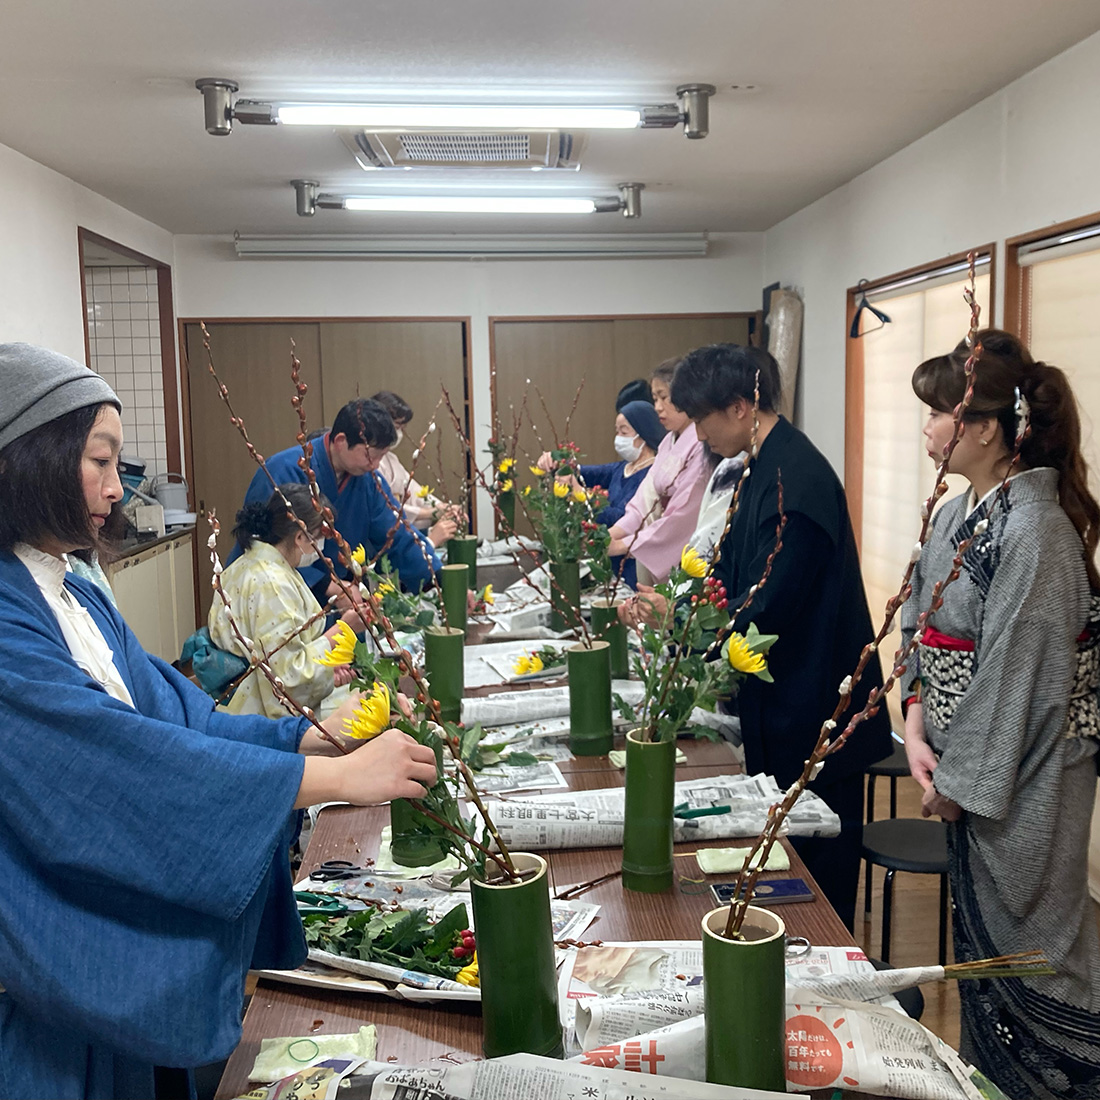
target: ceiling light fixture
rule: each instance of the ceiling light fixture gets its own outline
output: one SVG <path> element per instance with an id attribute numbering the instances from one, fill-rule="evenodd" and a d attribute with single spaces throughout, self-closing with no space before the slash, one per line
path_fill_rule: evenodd
<path id="1" fill-rule="evenodd" d="M 343 195 L 320 192 L 317 180 L 291 180 L 295 190 L 297 214 L 306 217 L 313 216 L 317 209 L 339 209 L 362 212 L 404 212 L 482 214 L 580 214 L 621 212 L 625 217 L 634 218 L 641 216 L 641 193 L 645 184 L 631 183 L 619 185 L 619 196 L 484 196 L 430 195 Z"/>
<path id="2" fill-rule="evenodd" d="M 711 84 L 693 83 L 676 87 L 678 102 L 644 106 L 587 105 L 383 104 L 267 102 L 245 99 L 232 100 L 240 85 L 225 78 L 201 78 L 194 83 L 204 96 L 205 127 L 211 135 L 226 136 L 231 133 L 234 121 L 250 125 L 315 125 L 379 130 L 532 129 L 631 129 L 671 128 L 683 124 L 685 137 L 704 138 L 709 130 L 709 100 L 717 89 Z"/>

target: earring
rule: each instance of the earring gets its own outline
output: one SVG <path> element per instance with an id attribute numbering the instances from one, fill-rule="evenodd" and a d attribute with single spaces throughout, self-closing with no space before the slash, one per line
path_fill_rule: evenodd
<path id="1" fill-rule="evenodd" d="M 980 441 L 980 443 L 982 447 L 988 446 L 990 441 L 988 439 L 984 439 Z"/>

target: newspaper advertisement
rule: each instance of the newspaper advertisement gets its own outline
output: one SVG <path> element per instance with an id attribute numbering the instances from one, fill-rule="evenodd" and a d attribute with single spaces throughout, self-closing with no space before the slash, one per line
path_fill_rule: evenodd
<path id="1" fill-rule="evenodd" d="M 520 800 L 490 801 L 486 807 L 508 848 L 527 851 L 564 848 L 621 846 L 623 837 L 626 792 L 623 787 L 536 796 Z M 728 811 L 674 822 L 675 841 L 696 841 L 757 835 L 764 826 L 769 809 L 783 794 L 772 776 L 732 775 L 676 782 L 674 798 L 677 804 L 686 803 L 689 810 L 729 806 Z M 819 797 L 805 790 L 786 821 L 787 833 L 797 836 L 836 836 L 840 830 L 839 818 Z"/>
<path id="2" fill-rule="evenodd" d="M 655 1077 L 644 1078 L 635 1073 L 559 1061 L 527 1054 L 521 1054 L 499 1059 L 466 1062 L 462 1064 L 400 1067 L 377 1062 L 361 1065 L 354 1076 L 348 1079 L 339 1094 L 342 1100 L 785 1100 L 786 1094 Z"/>
<path id="3" fill-rule="evenodd" d="M 820 947 L 786 960 L 787 1000 L 785 1031 L 786 1074 L 791 1091 L 837 1087 L 918 1100 L 969 1100 L 999 1096 L 995 1088 L 971 1080 L 972 1072 L 952 1049 L 902 1012 L 890 992 L 943 974 L 938 967 L 876 973 L 862 952 L 854 948 Z M 568 1051 L 584 1064 L 629 1068 L 645 1074 L 694 1079 L 701 1077 L 705 1063 L 701 945 L 696 941 L 607 944 L 581 949 L 565 962 L 558 982 Z M 652 989 L 639 988 L 652 980 Z"/>

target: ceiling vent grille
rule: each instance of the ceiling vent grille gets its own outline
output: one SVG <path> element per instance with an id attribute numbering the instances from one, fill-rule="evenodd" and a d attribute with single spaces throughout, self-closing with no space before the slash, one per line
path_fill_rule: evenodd
<path id="1" fill-rule="evenodd" d="M 490 134 L 433 134 L 411 133 L 397 135 L 406 156 L 410 162 L 447 163 L 503 163 L 524 162 L 531 156 L 529 135 L 516 133 Z"/>
<path id="2" fill-rule="evenodd" d="M 456 132 L 367 132 L 359 130 L 342 130 L 339 136 L 363 169 L 447 168 L 454 170 L 483 169 L 578 169 L 585 137 L 557 131 L 533 131 L 528 133 Z"/>

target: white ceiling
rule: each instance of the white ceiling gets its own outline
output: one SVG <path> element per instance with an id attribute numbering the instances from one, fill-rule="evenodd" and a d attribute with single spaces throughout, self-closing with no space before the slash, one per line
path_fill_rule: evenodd
<path id="1" fill-rule="evenodd" d="M 0 10 L 0 140 L 175 233 L 399 233 L 732 231 L 765 229 L 1100 28 L 1097 0 L 667 0 L 147 0 L 3 0 Z M 229 138 L 207 136 L 194 80 L 205 75 L 235 78 L 246 98 L 421 97 L 655 103 L 672 101 L 676 84 L 696 81 L 717 84 L 708 139 L 688 142 L 680 130 L 594 133 L 580 173 L 548 181 L 546 173 L 526 174 L 521 184 L 606 195 L 625 179 L 645 182 L 644 217 L 630 222 L 617 215 L 533 217 L 361 214 L 322 210 L 311 220 L 296 217 L 289 179 L 317 178 L 325 189 L 362 189 L 380 174 L 361 172 L 332 131 L 238 126 Z M 757 84 L 754 94 L 732 92 L 734 85 Z"/>

